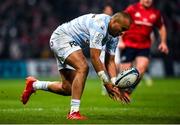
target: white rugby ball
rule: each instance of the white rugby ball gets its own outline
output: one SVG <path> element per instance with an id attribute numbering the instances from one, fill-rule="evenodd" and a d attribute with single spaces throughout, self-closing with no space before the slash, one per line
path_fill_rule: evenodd
<path id="1" fill-rule="evenodd" d="M 139 78 L 139 73 L 137 69 L 135 68 L 130 68 L 130 69 L 120 72 L 117 76 L 117 78 L 115 84 L 116 85 L 121 88 L 123 89 L 133 87 L 136 83 L 136 82 Z"/>

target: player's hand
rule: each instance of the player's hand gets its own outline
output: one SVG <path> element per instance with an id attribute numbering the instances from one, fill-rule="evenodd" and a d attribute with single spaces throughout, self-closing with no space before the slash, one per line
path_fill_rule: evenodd
<path id="1" fill-rule="evenodd" d="M 122 42 L 119 42 L 118 46 L 120 49 L 121 50 L 125 49 L 126 47 L 125 43 L 121 41 Z"/>
<path id="2" fill-rule="evenodd" d="M 116 86 L 113 88 L 117 90 L 115 91 L 119 91 L 120 95 L 116 96 L 119 98 L 117 100 L 122 102 L 125 103 L 130 103 L 131 100 L 129 94 L 125 91 L 122 90 Z"/>
<path id="3" fill-rule="evenodd" d="M 122 101 L 124 103 L 129 103 L 130 102 L 130 98 L 127 94 L 127 93 L 122 92 L 124 91 L 120 91 L 120 89 L 114 85 L 110 83 L 104 85 L 109 95 L 109 97 L 113 99 L 114 100 L 118 101 Z"/>
<path id="4" fill-rule="evenodd" d="M 168 50 L 167 44 L 166 44 L 162 42 L 161 42 L 159 46 L 158 47 L 159 50 L 163 53 L 168 54 L 169 52 L 169 48 Z"/>

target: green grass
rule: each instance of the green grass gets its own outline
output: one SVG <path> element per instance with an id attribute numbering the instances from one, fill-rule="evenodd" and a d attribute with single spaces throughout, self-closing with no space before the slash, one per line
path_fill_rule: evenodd
<path id="1" fill-rule="evenodd" d="M 35 123 L 60 124 L 64 124 L 68 123 L 79 124 L 111 124 L 116 123 L 120 124 L 125 123 L 144 123 L 149 124 L 154 123 L 169 124 L 173 123 L 176 124 L 180 123 L 180 79 L 166 78 L 168 79 L 154 79 L 154 85 L 151 87 L 147 87 L 143 82 L 135 91 L 132 96 L 132 103 L 127 105 L 121 104 L 113 101 L 107 96 L 101 96 L 101 88 L 99 80 L 94 79 L 88 79 L 86 85 L 82 99 L 81 104 L 81 113 L 86 115 L 89 119 L 85 121 L 74 121 L 66 120 L 66 115 L 69 110 L 70 106 L 70 97 L 65 97 L 50 93 L 49 92 L 37 91 L 35 95 L 34 93 L 26 106 L 22 105 L 19 99 L 22 91 L 24 87 L 24 80 L 20 79 L 0 79 L 0 123 L 18 123 L 31 124 Z M 52 78 L 47 80 L 53 80 Z"/>

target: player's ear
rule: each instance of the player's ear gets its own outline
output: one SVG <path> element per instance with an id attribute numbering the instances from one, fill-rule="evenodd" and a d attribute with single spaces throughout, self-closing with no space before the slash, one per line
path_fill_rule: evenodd
<path id="1" fill-rule="evenodd" d="M 109 26 L 108 26 L 111 31 L 112 26 L 114 22 L 114 19 L 112 17 L 109 23 Z"/>

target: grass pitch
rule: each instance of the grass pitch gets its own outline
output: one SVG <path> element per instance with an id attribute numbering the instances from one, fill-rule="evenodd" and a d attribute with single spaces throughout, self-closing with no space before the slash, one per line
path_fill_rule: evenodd
<path id="1" fill-rule="evenodd" d="M 89 119 L 85 121 L 74 121 L 66 120 L 66 114 L 68 113 L 70 106 L 70 97 L 65 97 L 50 93 L 49 92 L 37 91 L 36 94 L 33 94 L 28 104 L 24 106 L 20 101 L 20 96 L 24 87 L 24 80 L 20 79 L 0 79 L 0 124 L 12 124 L 35 124 L 43 123 L 52 124 L 89 124 L 120 124 L 131 123 L 129 124 L 138 123 L 149 124 L 153 123 L 170 124 L 180 124 L 180 79 L 167 78 L 165 79 L 154 79 L 154 84 L 151 88 L 146 86 L 143 81 L 141 83 L 133 94 L 131 104 L 126 105 L 115 102 L 107 96 L 101 96 L 101 90 L 100 81 L 96 79 L 88 79 L 86 85 L 82 98 L 81 105 L 81 113 L 86 115 Z M 48 80 L 54 80 L 52 79 L 45 79 Z"/>

